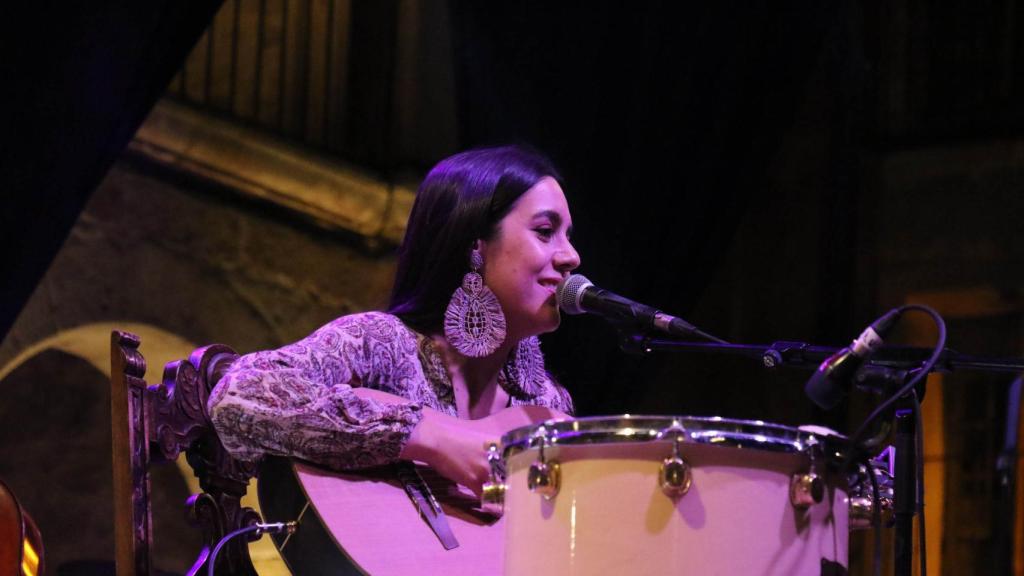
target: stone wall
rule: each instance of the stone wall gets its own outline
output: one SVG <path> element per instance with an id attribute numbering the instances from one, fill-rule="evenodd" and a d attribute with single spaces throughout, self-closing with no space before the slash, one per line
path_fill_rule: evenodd
<path id="1" fill-rule="evenodd" d="M 59 254 L 0 349 L 0 366 L 12 358 L 19 350 L 50 335 L 86 323 L 110 321 L 141 322 L 158 326 L 194 342 L 224 342 L 244 351 L 281 344 L 298 338 L 335 316 L 386 305 L 395 263 L 390 253 L 375 254 L 361 246 L 360 239 L 320 230 L 274 213 L 274 208 L 241 200 L 183 179 L 169 179 L 137 162 L 121 160 L 97 189 Z"/>
<path id="2" fill-rule="evenodd" d="M 93 195 L 60 252 L 0 348 L 0 388 L 7 399 L 4 426 L 12 433 L 0 435 L 0 450 L 9 462 L 35 462 L 1 471 L 30 512 L 37 509 L 47 524 L 42 530 L 56 562 L 105 562 L 113 559 L 110 457 L 109 392 L 103 372 L 110 326 L 137 327 L 161 337 L 144 339 L 140 349 L 149 361 L 147 381 L 159 381 L 163 362 L 186 353 L 189 345 L 222 342 L 244 352 L 281 345 L 296 340 L 336 316 L 386 305 L 394 269 L 393 245 L 370 249 L 360 236 L 327 230 L 277 208 L 166 170 L 141 159 L 127 157 L 119 161 Z M 198 549 L 188 538 L 180 506 L 195 480 L 168 470 L 160 469 L 157 489 L 181 497 L 162 500 L 155 514 L 161 553 L 157 567 L 181 572 L 191 564 Z M 60 431 L 26 443 L 13 430 L 25 428 L 18 416 L 34 423 L 49 422 L 48 430 Z M 74 447 L 76 463 L 88 463 L 92 472 L 84 479 L 71 464 L 48 467 L 39 458 L 65 462 L 69 445 Z M 59 526 L 89 526 L 90 538 L 62 539 Z M 34 490 L 31 486 L 64 486 L 62 490 Z M 86 356 L 99 371 L 81 367 Z M 79 376 L 86 370 L 89 386 Z M 45 398 L 45 402 L 14 401 Z"/>

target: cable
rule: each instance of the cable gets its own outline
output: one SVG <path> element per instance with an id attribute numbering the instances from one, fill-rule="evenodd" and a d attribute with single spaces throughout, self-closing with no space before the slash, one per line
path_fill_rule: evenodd
<path id="1" fill-rule="evenodd" d="M 926 576 L 927 572 L 924 514 L 923 439 L 923 429 L 920 403 L 916 393 L 916 385 L 929 375 L 945 348 L 947 331 L 944 320 L 934 309 L 923 305 L 911 304 L 898 308 L 899 313 L 912 310 L 924 312 L 932 318 L 938 330 L 938 336 L 932 354 L 911 379 L 875 409 L 862 423 L 850 440 L 850 444 L 854 449 L 851 454 L 855 452 L 863 437 L 875 421 L 905 395 L 911 394 L 915 419 L 915 444 L 917 453 L 915 458 L 917 510 L 918 515 L 920 576 Z"/>
<path id="2" fill-rule="evenodd" d="M 917 384 L 931 372 L 945 348 L 946 334 L 945 324 L 940 315 L 932 308 L 922 305 L 911 304 L 900 307 L 900 311 L 915 310 L 924 312 L 931 316 L 935 322 L 939 332 L 936 345 L 932 354 L 910 381 L 876 408 L 865 420 L 850 439 L 850 445 L 854 447 L 858 445 L 872 423 L 902 397 L 915 388 Z"/>
<path id="3" fill-rule="evenodd" d="M 207 560 L 207 564 L 208 568 L 207 572 L 208 576 L 214 576 L 215 572 L 215 564 L 217 556 L 224 545 L 232 539 L 240 535 L 255 532 L 260 535 L 267 533 L 294 532 L 298 525 L 294 520 L 289 522 L 265 523 L 257 523 L 236 530 L 226 535 L 218 541 Z"/>
<path id="4" fill-rule="evenodd" d="M 729 344 L 729 342 L 696 328 L 694 328 L 692 332 L 693 334 L 702 338 L 706 340 L 721 344 Z"/>

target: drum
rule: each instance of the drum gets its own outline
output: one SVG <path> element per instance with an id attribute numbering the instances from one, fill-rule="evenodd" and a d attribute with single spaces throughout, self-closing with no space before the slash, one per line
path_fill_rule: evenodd
<path id="1" fill-rule="evenodd" d="M 694 417 L 655 417 L 626 415 L 551 422 L 514 429 L 501 439 L 500 455 L 505 468 L 504 511 L 506 526 L 505 572 L 508 576 L 619 574 L 644 575 L 845 574 L 848 561 L 848 483 L 836 466 L 844 456 L 845 439 L 837 435 L 810 432 L 764 422 Z"/>

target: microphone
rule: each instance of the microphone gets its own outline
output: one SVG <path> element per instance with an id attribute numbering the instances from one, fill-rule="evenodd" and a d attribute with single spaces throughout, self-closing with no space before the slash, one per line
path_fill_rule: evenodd
<path id="1" fill-rule="evenodd" d="M 826 410 L 835 408 L 849 389 L 854 375 L 867 359 L 871 355 L 883 344 L 883 339 L 891 330 L 902 313 L 901 309 L 897 308 L 889 311 L 870 325 L 853 341 L 851 345 L 840 350 L 825 360 L 805 384 L 805 394 L 819 407 Z"/>
<path id="2" fill-rule="evenodd" d="M 719 340 L 702 332 L 694 326 L 684 320 L 664 313 L 654 308 L 633 301 L 603 289 L 597 287 L 584 276 L 574 274 L 563 280 L 557 287 L 556 296 L 559 308 L 568 314 L 574 315 L 586 313 L 600 316 L 612 323 L 620 325 L 625 324 L 634 326 L 644 330 L 654 330 L 674 336 L 685 336 L 696 335 L 715 340 Z"/>

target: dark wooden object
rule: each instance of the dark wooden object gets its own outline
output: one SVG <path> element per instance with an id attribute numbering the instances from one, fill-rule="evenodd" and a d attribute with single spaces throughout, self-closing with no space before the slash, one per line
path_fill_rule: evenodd
<path id="1" fill-rule="evenodd" d="M 132 333 L 113 331 L 111 339 L 111 384 L 116 568 L 119 576 L 153 574 L 152 549 L 153 541 L 149 465 L 159 462 L 173 462 L 183 450 L 204 492 L 190 497 L 186 503 L 190 520 L 202 530 L 203 548 L 187 575 L 206 573 L 208 555 L 223 535 L 261 521 L 259 514 L 250 508 L 242 508 L 240 502 L 250 479 L 256 475 L 256 464 L 234 460 L 222 446 L 211 424 L 206 408 L 209 393 L 225 370 L 239 355 L 230 348 L 219 344 L 196 349 L 188 359 L 167 363 L 161 384 L 150 386 L 145 381 L 146 362 L 138 349 L 141 340 Z M 260 537 L 252 533 L 250 539 L 240 535 L 223 547 L 218 555 L 215 571 L 218 575 L 256 575 L 248 553 L 248 542 Z"/>
<path id="2" fill-rule="evenodd" d="M 7 485 L 0 479 L 0 573 L 33 576 L 45 573 L 43 544 L 41 534 L 33 520 L 23 508 Z"/>

